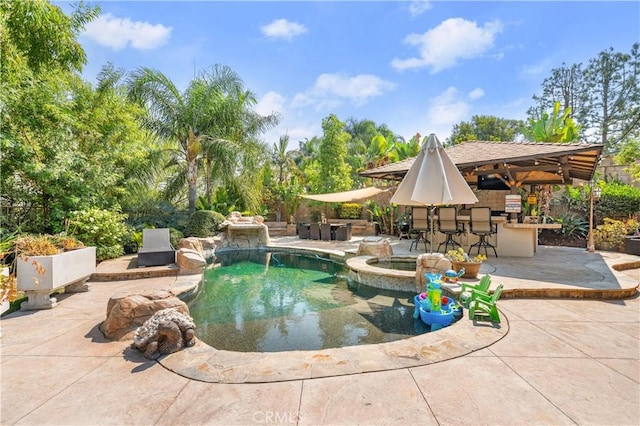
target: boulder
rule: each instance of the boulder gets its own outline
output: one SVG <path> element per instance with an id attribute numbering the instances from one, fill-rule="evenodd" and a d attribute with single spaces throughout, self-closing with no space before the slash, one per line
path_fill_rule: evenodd
<path id="1" fill-rule="evenodd" d="M 378 237 L 367 237 L 362 240 L 359 245 L 356 256 L 368 255 L 377 257 L 380 259 L 386 259 L 390 258 L 393 254 L 393 250 L 390 244 L 390 240 L 388 238 Z"/>
<path id="2" fill-rule="evenodd" d="M 133 294 L 119 293 L 111 297 L 108 302 L 106 319 L 100 326 L 101 330 L 108 339 L 118 341 L 131 339 L 135 330 L 151 317 L 154 313 L 167 308 L 174 308 L 185 315 L 189 314 L 188 305 L 170 292 L 162 290 L 154 290 Z"/>
<path id="3" fill-rule="evenodd" d="M 168 308 L 157 312 L 151 317 L 140 327 L 135 332 L 132 346 L 143 352 L 145 357 L 149 359 L 154 359 L 164 354 L 168 354 L 176 352 L 180 350 L 184 347 L 189 347 L 195 345 L 195 325 L 191 317 L 182 313 L 176 308 Z"/>
<path id="4" fill-rule="evenodd" d="M 197 273 L 201 272 L 206 265 L 206 260 L 201 252 L 186 248 L 181 248 L 177 251 L 176 262 L 180 270 L 180 274 L 191 273 Z"/>
<path id="5" fill-rule="evenodd" d="M 425 273 L 429 272 L 442 274 L 446 271 L 452 268 L 452 264 L 450 260 L 445 257 L 444 254 L 438 253 L 425 253 L 419 255 L 416 259 L 416 272 L 415 279 L 416 289 L 419 293 L 425 291 L 426 287 L 426 280 Z"/>
<path id="6" fill-rule="evenodd" d="M 189 237 L 187 238 L 183 238 L 179 241 L 177 250 L 184 248 L 192 250 L 197 252 L 202 255 L 204 251 L 203 246 L 201 239 L 194 237 Z"/>

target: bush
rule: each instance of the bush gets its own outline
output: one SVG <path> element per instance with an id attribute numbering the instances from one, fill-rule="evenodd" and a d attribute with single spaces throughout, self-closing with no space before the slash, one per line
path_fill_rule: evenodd
<path id="1" fill-rule="evenodd" d="M 606 217 L 620 219 L 635 215 L 640 209 L 640 189 L 633 186 L 615 182 L 602 185 L 602 194 L 600 199 L 595 205 L 595 209 L 599 217 Z"/>
<path id="2" fill-rule="evenodd" d="M 72 216 L 68 221 L 68 233 L 75 236 L 88 246 L 96 246 L 96 257 L 98 261 L 119 257 L 124 253 L 123 242 L 129 231 L 124 222 L 127 216 L 117 211 L 111 211 L 94 208 L 92 209 L 72 212 Z"/>
<path id="3" fill-rule="evenodd" d="M 602 243 L 607 243 L 619 247 L 624 244 L 626 233 L 627 231 L 624 222 L 609 218 L 604 218 L 604 224 L 597 226 L 594 230 L 594 238 L 596 245 Z"/>
<path id="4" fill-rule="evenodd" d="M 209 210 L 201 210 L 195 212 L 189 219 L 184 235 L 187 236 L 192 236 L 202 238 L 211 237 L 215 235 L 220 225 L 226 218 L 221 214 L 217 212 Z"/>
<path id="5" fill-rule="evenodd" d="M 177 247 L 179 242 L 183 237 L 184 239 L 184 233 L 179 230 L 174 228 L 170 228 L 170 241 L 173 247 Z"/>
<path id="6" fill-rule="evenodd" d="M 561 233 L 567 236 L 579 236 L 583 238 L 587 236 L 589 228 L 588 222 L 578 215 L 570 213 L 565 213 L 560 217 L 555 219 L 554 222 L 562 225 L 561 229 L 553 230 L 557 233 Z"/>
<path id="7" fill-rule="evenodd" d="M 339 218 L 344 219 L 360 219 L 362 211 L 362 205 L 355 203 L 344 203 L 340 205 L 339 212 Z"/>

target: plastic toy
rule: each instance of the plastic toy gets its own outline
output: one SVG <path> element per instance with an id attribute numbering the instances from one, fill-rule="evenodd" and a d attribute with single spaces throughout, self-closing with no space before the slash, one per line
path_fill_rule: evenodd
<path id="1" fill-rule="evenodd" d="M 444 281 L 446 282 L 455 283 L 457 282 L 459 278 L 463 276 L 465 272 L 465 268 L 461 268 L 459 272 L 454 271 L 456 270 L 451 269 L 447 270 L 444 274 Z"/>
<path id="2" fill-rule="evenodd" d="M 495 290 L 492 295 L 475 289 L 472 292 L 472 299 L 469 308 L 469 318 L 473 320 L 488 320 L 492 322 L 500 323 L 500 319 L 497 307 L 497 303 L 503 289 L 503 285 L 501 283 Z"/>
<path id="3" fill-rule="evenodd" d="M 486 275 L 481 278 L 480 282 L 476 284 L 464 283 L 461 284 L 461 292 L 459 295 L 459 302 L 468 309 L 472 298 L 473 290 L 478 290 L 482 292 L 487 293 L 489 290 L 491 282 L 491 277 L 488 275 Z"/>
<path id="4" fill-rule="evenodd" d="M 462 316 L 462 306 L 453 298 L 446 296 L 442 296 L 442 274 L 426 273 L 427 283 L 427 292 L 414 296 L 414 302 L 415 308 L 413 316 L 416 319 L 420 318 L 424 323 L 430 326 L 431 331 L 450 325 L 454 320 Z"/>

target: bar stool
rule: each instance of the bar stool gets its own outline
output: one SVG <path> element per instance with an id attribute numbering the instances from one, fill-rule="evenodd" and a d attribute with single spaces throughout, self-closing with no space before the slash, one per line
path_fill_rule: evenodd
<path id="1" fill-rule="evenodd" d="M 473 247 L 477 247 L 477 254 L 479 254 L 482 247 L 484 247 L 485 253 L 488 257 L 488 247 L 492 248 L 496 257 L 498 257 L 495 247 L 486 240 L 486 237 L 496 233 L 495 224 L 491 224 L 491 209 L 488 207 L 473 207 L 470 211 L 470 232 L 479 237 L 479 241 L 471 245 L 469 249 L 469 255 Z"/>
<path id="2" fill-rule="evenodd" d="M 427 207 L 413 207 L 412 210 L 411 221 L 411 225 L 412 233 L 417 233 L 416 237 L 415 237 L 410 246 L 410 252 L 413 248 L 415 244 L 416 251 L 419 244 L 422 240 L 425 246 L 425 253 L 427 250 L 427 243 L 431 247 L 431 243 L 426 237 L 426 235 L 429 230 L 429 213 Z"/>
<path id="3" fill-rule="evenodd" d="M 464 225 L 457 220 L 457 207 L 440 207 L 438 210 L 438 231 L 446 235 L 446 240 L 438 245 L 438 252 L 440 251 L 440 247 L 444 244 L 445 248 L 444 252 L 447 253 L 449 244 L 454 249 L 462 245 L 453 239 L 453 235 L 460 235 L 464 230 Z"/>

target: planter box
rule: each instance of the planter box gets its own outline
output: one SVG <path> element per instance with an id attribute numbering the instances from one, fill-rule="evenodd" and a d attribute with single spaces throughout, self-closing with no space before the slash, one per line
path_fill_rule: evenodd
<path id="1" fill-rule="evenodd" d="M 624 252 L 627 254 L 637 255 L 640 256 L 640 237 L 633 236 L 631 237 L 626 237 L 625 242 Z"/>
<path id="2" fill-rule="evenodd" d="M 27 301 L 21 304 L 21 310 L 42 309 L 49 309 L 55 307 L 57 303 L 56 298 L 50 298 L 49 295 L 59 288 L 64 287 L 66 292 L 76 292 L 89 291 L 86 282 L 95 271 L 96 267 L 96 247 L 87 247 L 50 256 L 34 256 L 17 259 L 17 284 L 18 290 L 24 291 L 28 297 Z"/>

